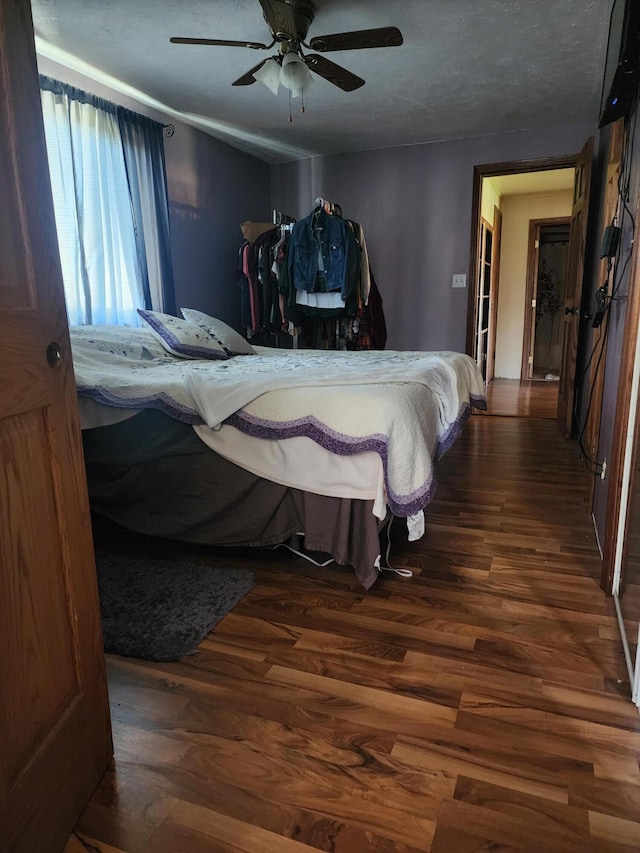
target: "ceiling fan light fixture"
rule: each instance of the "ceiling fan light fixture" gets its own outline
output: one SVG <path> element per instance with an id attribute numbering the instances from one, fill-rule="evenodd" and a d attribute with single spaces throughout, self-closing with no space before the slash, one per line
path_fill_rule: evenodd
<path id="1" fill-rule="evenodd" d="M 279 63 L 274 59 L 268 59 L 263 63 L 262 67 L 257 70 L 253 73 L 254 78 L 265 85 L 274 95 L 278 94 L 280 79 L 280 75 L 281 69 Z"/>
<path id="2" fill-rule="evenodd" d="M 289 89 L 294 97 L 300 94 L 303 89 L 307 89 L 311 78 L 310 72 L 303 58 L 295 51 L 290 51 L 284 55 L 279 77 L 279 82 L 284 88 Z"/>

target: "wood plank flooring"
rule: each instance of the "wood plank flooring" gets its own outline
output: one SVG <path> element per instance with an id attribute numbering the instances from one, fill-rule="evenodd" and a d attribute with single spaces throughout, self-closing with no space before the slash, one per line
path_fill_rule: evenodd
<path id="1" fill-rule="evenodd" d="M 365 594 L 347 568 L 318 569 L 281 551 L 252 553 L 129 542 L 128 546 L 254 568 L 259 581 L 254 589 L 191 656 L 177 663 L 149 663 L 113 656 L 108 661 L 116 757 L 69 840 L 65 853 L 302 853 L 306 851 L 405 853 L 508 853 L 628 853 L 640 850 L 640 718 L 629 698 L 629 686 L 613 606 L 598 586 L 600 563 L 590 519 L 588 479 L 573 444 L 563 441 L 551 420 L 472 417 L 459 441 L 440 462 L 438 493 L 430 508 L 425 538 L 407 544 L 400 521 L 393 528 L 392 564 L 415 570 L 412 580 L 386 574 Z"/>
<path id="2" fill-rule="evenodd" d="M 487 410 L 484 414 L 504 416 L 511 416 L 555 419 L 558 405 L 558 381 L 531 381 L 511 379 L 495 379 L 486 387 Z"/>

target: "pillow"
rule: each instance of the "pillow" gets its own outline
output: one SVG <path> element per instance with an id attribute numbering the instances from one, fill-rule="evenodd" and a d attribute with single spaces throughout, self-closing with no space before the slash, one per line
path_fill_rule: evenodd
<path id="1" fill-rule="evenodd" d="M 167 314 L 141 309 L 137 309 L 140 316 L 169 353 L 179 357 L 197 359 L 227 359 L 227 354 L 221 344 L 197 325 Z"/>
<path id="2" fill-rule="evenodd" d="M 148 327 L 140 327 L 104 325 L 83 325 L 69 327 L 72 350 L 83 351 L 95 354 L 102 352 L 121 355 L 127 358 L 138 360 L 146 360 L 155 359 L 170 362 L 174 360 Z"/>
<path id="3" fill-rule="evenodd" d="M 257 354 L 253 348 L 237 331 L 219 319 L 215 318 L 195 309 L 181 308 L 181 313 L 185 319 L 195 324 L 215 338 L 229 356 Z"/>

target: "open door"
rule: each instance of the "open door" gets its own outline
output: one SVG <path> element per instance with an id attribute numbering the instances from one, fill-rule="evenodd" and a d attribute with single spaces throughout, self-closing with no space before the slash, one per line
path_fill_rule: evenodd
<path id="1" fill-rule="evenodd" d="M 568 216 L 529 220 L 529 231 L 527 261 L 527 280 L 525 294 L 525 311 L 521 379 L 530 381 L 536 373 L 559 375 L 561 364 L 561 349 L 564 331 L 564 300 L 570 221 Z M 545 355 L 543 344 L 546 340 L 547 344 Z"/>
<path id="2" fill-rule="evenodd" d="M 493 226 L 482 218 L 480 234 L 480 250 L 476 315 L 476 323 L 474 349 L 474 357 L 481 371 L 485 382 L 489 381 L 488 373 L 489 361 L 491 302 L 491 293 L 493 277 L 492 268 L 494 258 L 493 245 Z"/>
<path id="3" fill-rule="evenodd" d="M 499 271 L 501 255 L 502 225 L 502 211 L 494 205 L 494 229 L 492 251 L 491 278 L 490 303 L 489 332 L 488 359 L 486 383 L 490 382 L 494 379 L 495 367 L 495 357 L 497 322 L 498 288 L 499 284 Z"/>
<path id="4" fill-rule="evenodd" d="M 575 164 L 574 193 L 571 217 L 567 272 L 565 282 L 564 327 L 562 359 L 558 393 L 557 421 L 560 430 L 566 439 L 572 435 L 577 352 L 584 271 L 585 250 L 589 207 L 591 172 L 593 153 L 593 138 L 588 138 Z"/>
<path id="5" fill-rule="evenodd" d="M 1 0 L 0 15 L 0 649 L 0 849 L 17 853 L 59 853 L 111 758 L 111 738 L 94 557 L 75 388 L 43 128 L 29 0 Z"/>

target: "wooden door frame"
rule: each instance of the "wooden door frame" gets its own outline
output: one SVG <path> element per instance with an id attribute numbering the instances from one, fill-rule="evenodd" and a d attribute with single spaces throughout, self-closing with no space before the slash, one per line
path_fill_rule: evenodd
<path id="1" fill-rule="evenodd" d="M 521 368 L 521 380 L 530 380 L 533 372 L 533 362 L 529 362 L 529 357 L 535 344 L 533 331 L 535 312 L 532 300 L 537 299 L 537 283 L 539 264 L 539 244 L 541 228 L 551 225 L 559 225 L 563 224 L 570 225 L 571 217 L 549 217 L 551 218 L 533 219 L 529 220 L 529 230 L 527 260 L 527 268 L 525 292 L 524 329 L 523 346 Z"/>
<path id="2" fill-rule="evenodd" d="M 467 354 L 473 356 L 475 322 L 476 318 L 475 314 L 478 297 L 478 266 L 480 254 L 480 238 L 482 183 L 484 178 L 496 176 L 568 168 L 575 168 L 579 153 L 576 154 L 527 160 L 521 160 L 475 165 L 473 175 L 469 275 L 466 348 Z"/>

